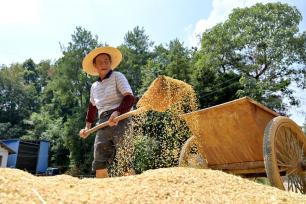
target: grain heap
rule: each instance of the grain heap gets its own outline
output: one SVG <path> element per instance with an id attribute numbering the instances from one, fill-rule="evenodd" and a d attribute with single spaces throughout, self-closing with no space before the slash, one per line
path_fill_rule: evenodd
<path id="1" fill-rule="evenodd" d="M 20 170 L 0 168 L 0 204 L 26 203 L 46 203 L 50 204 L 55 203 L 292 203 L 299 204 L 306 203 L 306 196 L 304 195 L 282 191 L 276 188 L 256 183 L 245 179 L 218 171 L 206 169 L 181 168 L 178 167 L 174 168 L 167 168 L 147 171 L 137 176 L 120 177 L 104 179 L 80 179 L 64 175 L 49 177 L 36 177 Z"/>

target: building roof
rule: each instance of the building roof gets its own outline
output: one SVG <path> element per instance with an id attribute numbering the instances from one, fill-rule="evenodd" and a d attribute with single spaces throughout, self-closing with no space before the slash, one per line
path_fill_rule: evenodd
<path id="1" fill-rule="evenodd" d="M 10 153 L 8 154 L 15 154 L 16 152 L 9 147 L 4 143 L 1 141 L 0 142 L 0 147 L 4 148 L 5 149 Z"/>

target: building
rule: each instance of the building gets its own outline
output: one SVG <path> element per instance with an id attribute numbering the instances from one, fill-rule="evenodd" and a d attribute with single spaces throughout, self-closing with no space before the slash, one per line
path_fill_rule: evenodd
<path id="1" fill-rule="evenodd" d="M 44 140 L 30 141 L 23 140 L 19 139 L 10 139 L 6 140 L 2 140 L 2 144 L 3 143 L 9 148 L 15 152 L 17 154 L 11 154 L 8 156 L 7 163 L 7 167 L 13 168 L 17 168 L 35 174 L 43 174 L 45 173 L 48 166 L 49 152 L 50 145 L 49 141 Z"/>
<path id="2" fill-rule="evenodd" d="M 7 163 L 8 157 L 10 154 L 15 154 L 15 151 L 10 148 L 4 143 L 0 141 L 0 167 L 4 168 L 7 167 Z"/>

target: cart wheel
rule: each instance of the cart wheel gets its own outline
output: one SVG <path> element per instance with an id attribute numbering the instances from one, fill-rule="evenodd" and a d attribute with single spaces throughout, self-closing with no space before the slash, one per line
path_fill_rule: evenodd
<path id="1" fill-rule="evenodd" d="M 264 160 L 266 172 L 269 179 L 272 185 L 280 189 L 285 190 L 291 191 L 299 193 L 306 194 L 306 148 L 306 138 L 300 127 L 293 121 L 286 117 L 278 116 L 269 122 L 265 129 L 264 138 Z"/>
<path id="2" fill-rule="evenodd" d="M 190 166 L 188 167 L 203 168 L 208 168 L 206 159 L 199 153 L 198 154 L 196 138 L 197 137 L 193 136 L 186 141 L 182 148 L 180 155 L 179 162 L 179 166 L 183 167 Z"/>

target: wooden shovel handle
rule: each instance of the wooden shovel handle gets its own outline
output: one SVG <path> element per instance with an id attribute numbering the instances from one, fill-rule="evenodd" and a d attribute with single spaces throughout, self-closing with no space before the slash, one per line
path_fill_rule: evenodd
<path id="1" fill-rule="evenodd" d="M 133 115 L 139 114 L 139 113 L 144 111 L 144 108 L 140 108 L 136 110 L 130 111 L 115 118 L 115 120 L 116 120 L 120 121 L 129 117 Z M 85 134 L 89 134 L 88 135 L 92 133 L 93 132 L 97 131 L 99 129 L 109 126 L 109 122 L 107 121 L 105 122 L 104 122 L 86 131 Z"/>

